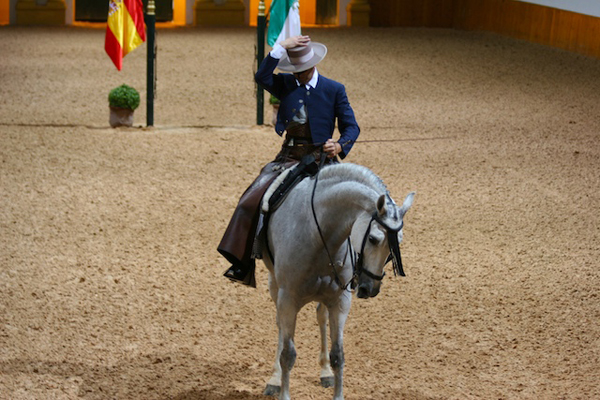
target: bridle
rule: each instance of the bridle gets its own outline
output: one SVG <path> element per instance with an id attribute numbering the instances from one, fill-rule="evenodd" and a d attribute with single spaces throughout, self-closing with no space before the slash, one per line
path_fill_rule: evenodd
<path id="1" fill-rule="evenodd" d="M 376 210 L 372 215 L 362 240 L 361 248 L 359 253 L 354 252 L 349 238 L 347 239 L 353 272 L 352 277 L 348 283 L 342 285 L 331 254 L 328 248 L 317 217 L 314 206 L 314 199 L 320 171 L 324 163 L 324 153 L 321 148 L 321 161 L 318 169 L 315 175 L 315 180 L 311 197 L 311 206 L 313 217 L 323 244 L 329 259 L 334 273 L 336 283 L 346 290 L 350 285 L 352 290 L 356 287 L 359 277 L 363 274 L 372 279 L 380 282 L 385 276 L 385 272 L 381 275 L 377 275 L 371 272 L 364 267 L 364 253 L 366 242 L 369 238 L 372 224 L 374 220 L 385 229 L 390 253 L 385 263 L 386 264 L 391 260 L 393 264 L 394 275 L 406 276 L 403 270 L 398 238 L 398 232 L 403 228 L 403 220 L 397 228 L 393 228 L 387 224 L 381 219 Z M 388 192 L 387 197 L 391 199 Z"/>
<path id="2" fill-rule="evenodd" d="M 390 253 L 385 263 L 386 265 L 389 261 L 393 261 L 393 265 L 394 275 L 406 276 L 403 269 L 398 239 L 398 233 L 403 227 L 403 220 L 397 228 L 392 228 L 381 219 L 376 210 L 373 214 L 363 237 L 360 252 L 351 252 L 351 261 L 353 269 L 353 275 L 350 282 L 352 290 L 356 287 L 359 277 L 363 274 L 372 279 L 380 282 L 386 276 L 385 272 L 381 275 L 377 275 L 368 270 L 364 266 L 364 252 L 367 241 L 370 235 L 372 223 L 375 221 L 385 229 Z M 350 239 L 348 237 L 348 245 L 351 249 Z"/>

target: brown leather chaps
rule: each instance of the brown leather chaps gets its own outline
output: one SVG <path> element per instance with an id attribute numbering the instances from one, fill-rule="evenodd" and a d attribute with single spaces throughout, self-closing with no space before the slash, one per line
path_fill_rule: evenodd
<path id="1" fill-rule="evenodd" d="M 299 163 L 303 156 L 313 153 L 318 160 L 321 156 L 319 152 L 320 147 L 314 145 L 303 137 L 299 135 L 310 137 L 310 133 L 306 131 L 294 137 L 288 134 L 280 152 L 273 162 L 269 163 L 261 170 L 260 174 L 242 195 L 217 250 L 222 255 L 235 267 L 247 273 L 243 282 L 255 288 L 255 260 L 253 256 L 253 247 L 260 216 L 260 204 L 263 196 L 270 185 L 283 170 Z M 337 158 L 327 160 L 327 162 L 337 162 Z"/>
<path id="2" fill-rule="evenodd" d="M 296 161 L 284 164 L 277 162 L 272 162 L 268 164 L 262 169 L 260 174 L 242 195 L 228 226 L 217 249 L 231 264 L 251 273 L 252 281 L 254 277 L 255 260 L 252 256 L 253 245 L 260 214 L 260 203 L 264 194 L 272 182 L 273 182 L 283 169 L 296 163 Z M 255 287 L 255 282 L 249 282 L 250 285 Z"/>

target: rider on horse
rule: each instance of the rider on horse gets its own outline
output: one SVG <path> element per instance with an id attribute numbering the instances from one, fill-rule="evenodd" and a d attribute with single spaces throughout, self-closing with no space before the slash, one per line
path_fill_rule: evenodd
<path id="1" fill-rule="evenodd" d="M 315 66 L 326 56 L 327 49 L 323 44 L 310 41 L 309 36 L 295 36 L 276 44 L 261 64 L 255 76 L 255 80 L 281 101 L 275 129 L 280 136 L 286 133 L 281 150 L 273 161 L 265 166 L 258 177 L 241 197 L 217 250 L 233 265 L 224 273 L 229 279 L 255 287 L 254 273 L 256 253 L 254 249 L 255 234 L 260 220 L 260 201 L 268 186 L 283 170 L 299 163 L 305 156 L 313 155 L 318 162 L 322 150 L 327 156 L 326 163 L 338 162 L 337 156 L 343 159 L 347 156 L 359 135 L 360 131 L 343 85 L 319 74 Z M 336 123 L 340 133 L 340 138 L 337 142 L 332 139 Z M 274 74 L 275 67 L 288 73 Z"/>

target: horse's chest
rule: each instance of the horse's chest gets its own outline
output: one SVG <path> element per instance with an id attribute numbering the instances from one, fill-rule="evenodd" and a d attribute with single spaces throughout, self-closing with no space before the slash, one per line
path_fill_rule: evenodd
<path id="1" fill-rule="evenodd" d="M 306 298 L 310 298 L 311 301 L 325 301 L 335 296 L 339 295 L 339 287 L 331 277 L 318 277 L 313 280 L 307 281 L 303 288 L 303 292 L 304 292 L 302 297 Z"/>

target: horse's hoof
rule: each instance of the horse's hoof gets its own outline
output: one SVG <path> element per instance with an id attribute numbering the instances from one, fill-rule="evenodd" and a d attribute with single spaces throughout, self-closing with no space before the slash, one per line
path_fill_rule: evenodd
<path id="1" fill-rule="evenodd" d="M 263 393 L 264 396 L 270 396 L 275 397 L 279 395 L 280 391 L 280 386 L 278 386 L 267 384 L 267 385 Z"/>
<path id="2" fill-rule="evenodd" d="M 329 388 L 334 386 L 334 377 L 322 377 L 320 378 L 321 384 L 321 386 L 325 388 Z"/>

